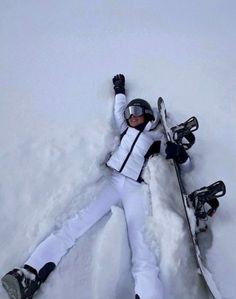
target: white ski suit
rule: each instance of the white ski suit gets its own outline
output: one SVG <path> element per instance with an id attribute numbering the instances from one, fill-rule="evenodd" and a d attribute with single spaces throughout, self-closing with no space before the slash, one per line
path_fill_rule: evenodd
<path id="1" fill-rule="evenodd" d="M 72 218 L 66 221 L 61 228 L 50 235 L 38 246 L 26 263 L 38 271 L 46 264 L 50 262 L 57 265 L 61 259 L 75 243 L 77 239 L 91 227 L 109 211 L 112 205 L 121 204 L 123 207 L 127 224 L 129 241 L 132 254 L 132 273 L 134 278 L 135 288 L 135 293 L 139 295 L 141 299 L 163 299 L 163 293 L 162 286 L 158 277 L 159 271 L 154 254 L 150 250 L 144 240 L 144 234 L 145 214 L 143 186 L 140 182 L 140 177 L 144 164 L 146 155 L 153 144 L 157 141 L 155 149 L 160 148 L 160 144 L 161 134 L 156 131 L 151 131 L 153 123 L 149 121 L 142 132 L 128 126 L 124 118 L 124 110 L 127 104 L 125 95 L 119 94 L 115 96 L 114 115 L 119 131 L 124 134 L 119 145 L 111 156 L 107 163 L 108 166 L 113 169 L 111 176 L 102 190 L 90 204 L 79 212 Z"/>

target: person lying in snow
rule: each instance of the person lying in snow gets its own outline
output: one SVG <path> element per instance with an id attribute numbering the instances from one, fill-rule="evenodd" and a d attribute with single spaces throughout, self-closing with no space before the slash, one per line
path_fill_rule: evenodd
<path id="1" fill-rule="evenodd" d="M 168 159 L 173 159 L 179 164 L 185 165 L 189 163 L 188 155 L 183 147 L 172 142 L 164 143 L 162 132 L 154 129 L 157 125 L 152 108 L 146 100 L 136 98 L 127 104 L 125 92 L 125 76 L 120 73 L 113 78 L 115 95 L 114 114 L 115 121 L 120 133 L 120 143 L 111 155 L 106 165 L 111 169 L 111 174 L 105 186 L 91 203 L 62 225 L 60 229 L 50 234 L 34 251 L 22 268 L 16 268 L 6 274 L 2 279 L 2 283 L 11 298 L 18 299 L 30 299 L 55 268 L 62 258 L 75 243 L 77 239 L 87 231 L 110 210 L 113 205 L 119 204 L 123 207 L 126 220 L 129 241 L 132 257 L 132 271 L 136 298 L 147 299 L 163 299 L 162 285 L 159 278 L 159 270 L 155 256 L 145 242 L 143 232 L 145 221 L 144 195 L 142 173 L 146 160 L 155 154 L 163 154 Z"/>

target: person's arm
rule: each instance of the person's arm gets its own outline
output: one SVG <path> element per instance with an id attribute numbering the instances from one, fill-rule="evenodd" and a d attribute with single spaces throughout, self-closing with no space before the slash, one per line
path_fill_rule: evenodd
<path id="1" fill-rule="evenodd" d="M 126 121 L 124 117 L 124 111 L 126 107 L 127 103 L 125 92 L 125 78 L 123 74 L 119 74 L 115 76 L 114 77 L 112 81 L 113 81 L 113 85 L 115 93 L 114 112 L 114 116 L 117 128 L 119 129 L 120 133 L 124 132 L 127 128 L 127 124 Z"/>
<path id="2" fill-rule="evenodd" d="M 166 146 L 165 151 L 166 155 L 166 159 L 173 159 L 179 166 L 180 164 L 181 169 L 185 171 L 189 171 L 191 168 L 191 162 L 188 154 L 182 145 L 180 145 L 170 141 L 168 141 L 167 143 L 166 141 Z"/>

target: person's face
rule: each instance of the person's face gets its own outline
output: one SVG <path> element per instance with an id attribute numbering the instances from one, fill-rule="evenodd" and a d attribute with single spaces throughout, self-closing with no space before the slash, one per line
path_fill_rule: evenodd
<path id="1" fill-rule="evenodd" d="M 144 123 L 145 119 L 144 115 L 138 116 L 131 115 L 131 116 L 128 120 L 128 122 L 130 126 L 131 127 L 135 127 Z"/>

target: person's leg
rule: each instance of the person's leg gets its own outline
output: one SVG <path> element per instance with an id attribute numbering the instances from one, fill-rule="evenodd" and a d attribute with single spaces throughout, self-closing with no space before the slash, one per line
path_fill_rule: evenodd
<path id="1" fill-rule="evenodd" d="M 129 240 L 132 254 L 132 272 L 135 282 L 135 293 L 139 295 L 141 299 L 163 299 L 163 292 L 162 285 L 158 277 L 159 271 L 157 266 L 157 262 L 155 256 L 149 248 L 144 239 L 145 211 L 145 203 L 144 205 L 145 197 L 144 192 L 141 184 L 127 180 L 123 193 L 122 203 L 124 208 L 128 231 Z"/>
<path id="2" fill-rule="evenodd" d="M 65 222 L 60 229 L 49 235 L 35 250 L 31 256 L 26 262 L 23 268 L 16 268 L 4 275 L 1 280 L 4 287 L 11 298 L 19 299 L 24 298 L 31 298 L 48 276 L 54 269 L 61 259 L 74 244 L 76 240 L 110 210 L 111 206 L 119 202 L 119 196 L 114 184 L 114 180 L 111 179 L 97 196 L 95 200 L 73 217 Z"/>
<path id="3" fill-rule="evenodd" d="M 91 202 L 88 206 L 79 211 L 75 216 L 65 222 L 60 229 L 54 232 L 47 237 L 35 250 L 29 259 L 24 263 L 29 265 L 38 271 L 40 271 L 43 267 L 49 263 L 58 264 L 61 259 L 67 252 L 75 243 L 78 238 L 90 228 L 110 210 L 111 206 L 117 204 L 119 198 L 117 193 L 111 181 L 109 181 L 97 196 L 95 200 Z"/>

